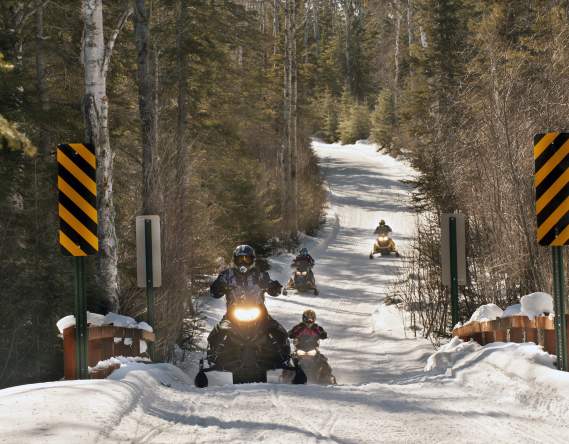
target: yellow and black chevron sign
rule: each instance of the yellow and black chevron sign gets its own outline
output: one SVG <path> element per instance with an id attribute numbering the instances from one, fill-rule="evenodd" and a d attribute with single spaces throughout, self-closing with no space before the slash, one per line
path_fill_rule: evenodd
<path id="1" fill-rule="evenodd" d="M 59 144 L 57 150 L 59 203 L 58 210 L 60 222 L 59 240 L 63 254 L 74 256 L 84 256 L 96 254 L 98 249 L 97 227 L 98 223 L 96 197 L 97 193 L 96 184 L 96 159 L 94 147 L 88 144 Z"/>
<path id="2" fill-rule="evenodd" d="M 557 132 L 534 135 L 534 143 L 535 175 L 534 181 L 536 192 L 537 236 L 540 245 L 547 246 L 561 246 L 569 244 L 569 133 Z"/>

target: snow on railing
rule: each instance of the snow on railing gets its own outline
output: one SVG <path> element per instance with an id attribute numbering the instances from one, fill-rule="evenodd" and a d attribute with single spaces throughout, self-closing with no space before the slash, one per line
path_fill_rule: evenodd
<path id="1" fill-rule="evenodd" d="M 130 360 L 149 361 L 146 354 L 147 348 L 147 342 L 155 342 L 155 336 L 152 327 L 144 322 L 136 322 L 133 318 L 113 313 L 102 315 L 88 312 L 87 322 L 88 326 L 88 363 L 90 376 L 94 379 L 104 378 L 123 363 Z M 75 316 L 71 315 L 58 320 L 57 326 L 63 337 L 64 345 L 64 379 L 76 379 L 76 363 L 75 350 L 76 346 L 75 333 Z"/>
<path id="2" fill-rule="evenodd" d="M 453 330 L 452 335 L 466 341 L 473 340 L 481 345 L 485 345 L 494 342 L 512 342 L 517 343 L 532 342 L 541 346 L 550 354 L 556 354 L 556 346 L 553 307 L 553 301 L 551 295 L 544 293 L 533 293 L 521 298 L 520 304 L 515 304 L 508 307 L 501 313 L 501 309 L 493 304 L 481 306 L 465 324 L 457 324 Z M 565 326 L 569 326 L 569 315 L 567 315 Z"/>

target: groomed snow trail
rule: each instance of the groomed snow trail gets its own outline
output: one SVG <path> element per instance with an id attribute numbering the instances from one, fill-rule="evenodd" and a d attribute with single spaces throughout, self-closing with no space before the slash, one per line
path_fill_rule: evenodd
<path id="1" fill-rule="evenodd" d="M 321 442 L 353 443 L 404 442 L 412 443 L 477 442 L 566 442 L 567 430 L 562 433 L 541 411 L 536 414 L 522 406 L 515 394 L 530 390 L 508 376 L 493 375 L 491 368 L 486 375 L 477 375 L 497 383 L 497 387 L 484 387 L 485 380 L 457 383 L 450 377 L 426 377 L 423 369 L 427 356 L 434 350 L 428 342 L 405 336 L 401 315 L 392 308 L 380 305 L 399 271 L 401 260 L 393 257 L 369 260 L 368 256 L 377 222 L 381 217 L 394 229 L 394 239 L 403 253 L 413 234 L 415 219 L 408 206 L 409 188 L 399 180 L 411 177 L 413 171 L 401 162 L 375 152 L 374 147 L 360 144 L 352 146 L 328 145 L 316 142 L 315 146 L 330 189 L 329 223 L 319 239 L 308 242 L 316 256 L 315 272 L 321 296 L 293 295 L 266 299 L 270 313 L 288 329 L 298 321 L 304 308 L 314 308 L 319 321 L 328 331 L 331 339 L 323 341 L 321 350 L 328 357 L 340 385 L 332 387 L 264 384 L 211 386 L 204 390 L 188 388 L 184 391 L 162 388 L 149 407 L 140 406 L 124 419 L 109 437 L 118 441 L 178 443 L 189 442 L 298 443 Z M 290 274 L 290 256 L 273 259 L 271 275 L 284 283 Z M 212 324 L 222 316 L 224 303 L 220 301 L 209 306 Z"/>
<path id="2" fill-rule="evenodd" d="M 57 428 L 52 422 L 0 421 L 0 442 L 40 442 L 221 443 L 454 443 L 569 442 L 569 432 L 565 424 L 568 402 L 513 372 L 503 371 L 483 359 L 485 350 L 473 360 L 461 362 L 446 374 L 424 373 L 423 368 L 433 348 L 427 341 L 415 338 L 403 329 L 402 314 L 393 307 L 381 304 L 401 270 L 401 260 L 393 257 L 368 260 L 375 225 L 381 217 L 393 228 L 395 241 L 404 254 L 414 230 L 414 217 L 408 207 L 409 188 L 399 181 L 413 175 L 412 170 L 400 162 L 375 152 L 372 146 L 361 144 L 349 146 L 330 145 L 314 142 L 330 189 L 329 221 L 318 239 L 305 239 L 318 261 L 315 272 L 321 296 L 295 295 L 267 298 L 268 311 L 288 329 L 298 321 L 304 308 L 315 308 L 320 323 L 329 331 L 330 340 L 323 341 L 321 349 L 328 357 L 338 381 L 338 386 L 297 386 L 278 384 L 276 375 L 271 375 L 270 384 L 223 385 L 228 378 L 222 375 L 212 375 L 210 388 L 200 390 L 192 386 L 190 378 L 172 367 L 155 365 L 123 368 L 113 374 L 111 380 L 76 383 L 56 383 L 40 393 L 60 391 L 62 401 L 78 402 L 76 418 L 61 417 Z M 85 407 L 78 407 L 81 400 L 94 395 L 98 386 L 96 401 L 114 407 L 87 421 Z M 31 408 L 18 394 L 25 389 L 16 388 L 0 397 L 0 414 L 11 401 L 16 411 Z M 283 282 L 290 276 L 290 255 L 272 259 L 271 275 Z M 224 301 L 209 301 L 205 309 L 211 326 L 224 312 Z M 75 439 L 61 440 L 62 436 Z"/>

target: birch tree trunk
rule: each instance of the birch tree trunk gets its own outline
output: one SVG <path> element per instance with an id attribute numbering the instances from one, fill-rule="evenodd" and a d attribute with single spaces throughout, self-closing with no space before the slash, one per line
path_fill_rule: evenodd
<path id="1" fill-rule="evenodd" d="M 149 25 L 149 14 L 145 0 L 134 0 L 134 25 L 138 67 L 139 108 L 141 123 L 143 162 L 143 203 L 142 208 L 143 214 L 160 214 L 162 209 L 160 195 L 158 157 L 157 149 L 158 127 L 157 93 L 154 79 L 155 75 L 152 56 Z"/>
<path id="2" fill-rule="evenodd" d="M 82 61 L 85 73 L 85 93 L 83 102 L 85 126 L 85 140 L 95 146 L 98 161 L 97 182 L 99 255 L 97 257 L 97 266 L 96 281 L 109 305 L 109 310 L 118 311 L 119 302 L 118 251 L 115 224 L 115 211 L 113 197 L 113 162 L 114 154 L 110 145 L 108 123 L 108 99 L 106 93 L 106 78 L 114 44 L 119 33 L 132 11 L 128 10 L 124 12 L 106 45 L 104 37 L 102 0 L 82 0 L 82 15 L 84 23 L 82 53 Z"/>

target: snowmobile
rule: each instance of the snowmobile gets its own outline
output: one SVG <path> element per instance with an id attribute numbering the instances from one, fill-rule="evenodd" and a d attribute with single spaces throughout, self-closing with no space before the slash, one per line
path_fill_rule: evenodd
<path id="1" fill-rule="evenodd" d="M 290 344 L 287 339 L 286 345 L 279 344 L 272 335 L 269 328 L 272 321 L 264 304 L 252 304 L 241 301 L 229 306 L 225 319 L 230 320 L 230 326 L 227 330 L 222 343 L 213 349 L 209 343 L 206 358 L 208 366 L 203 365 L 205 360 L 201 358 L 199 371 L 195 378 L 195 386 L 200 387 L 207 387 L 208 383 L 206 372 L 215 371 L 222 371 L 231 372 L 234 384 L 262 382 L 267 382 L 267 370 L 284 369 L 294 372 L 293 384 L 306 384 L 306 377 L 301 368 L 290 364 Z"/>
<path id="2" fill-rule="evenodd" d="M 309 278 L 311 267 L 305 263 L 298 263 L 292 279 L 289 282 L 286 289 L 283 290 L 283 295 L 287 295 L 287 290 L 295 290 L 300 293 L 309 292 L 313 292 L 314 296 L 319 294 L 318 290 L 315 285 L 311 282 Z"/>
<path id="3" fill-rule="evenodd" d="M 382 256 L 387 256 L 393 254 L 398 257 L 400 256 L 396 248 L 395 242 L 391 238 L 388 234 L 379 234 L 373 246 L 372 251 L 369 256 L 369 259 L 373 259 L 375 254 L 379 254 Z"/>
<path id="4" fill-rule="evenodd" d="M 319 341 L 314 337 L 305 337 L 294 339 L 295 350 L 293 354 L 293 359 L 306 375 L 307 381 L 314 384 L 327 385 L 334 385 L 337 383 L 327 359 L 319 350 Z"/>

